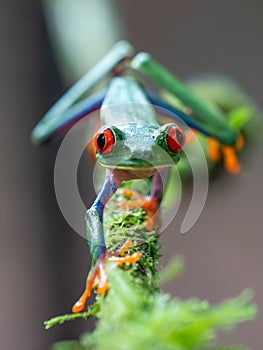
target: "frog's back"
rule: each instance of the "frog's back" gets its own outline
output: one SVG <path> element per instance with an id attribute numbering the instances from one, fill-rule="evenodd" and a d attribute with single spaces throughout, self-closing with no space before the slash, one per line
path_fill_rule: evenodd
<path id="1" fill-rule="evenodd" d="M 115 125 L 121 123 L 140 123 L 154 126 L 158 126 L 155 110 L 147 98 L 142 87 L 140 85 L 133 77 L 127 76 L 122 77 L 117 77 L 113 78 L 108 89 L 103 103 L 101 109 L 101 118 L 104 124 L 109 125 Z"/>

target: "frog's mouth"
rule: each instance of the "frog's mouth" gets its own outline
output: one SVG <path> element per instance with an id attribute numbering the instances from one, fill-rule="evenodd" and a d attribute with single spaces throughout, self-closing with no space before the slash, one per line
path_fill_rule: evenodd
<path id="1" fill-rule="evenodd" d="M 152 176 L 161 169 L 170 167 L 174 165 L 175 165 L 175 163 L 163 164 L 152 164 L 149 162 L 141 159 L 139 163 L 137 158 L 136 160 L 132 158 L 124 162 L 122 162 L 116 165 L 104 164 L 100 162 L 101 165 L 111 170 L 116 171 L 116 169 L 118 174 L 126 181 L 134 179 L 138 179 L 147 178 Z"/>
<path id="2" fill-rule="evenodd" d="M 119 152 L 118 157 L 110 154 L 105 156 L 101 156 L 97 157 L 98 162 L 103 166 L 110 169 L 115 169 L 135 171 L 144 170 L 144 171 L 148 169 L 152 171 L 152 169 L 160 169 L 169 167 L 173 166 L 178 163 L 179 159 L 180 159 L 179 154 L 168 155 L 165 151 L 161 154 L 152 154 L 154 153 L 148 154 L 144 153 L 140 150 L 142 154 L 139 153 L 138 155 L 127 156 L 121 152 Z"/>
<path id="3" fill-rule="evenodd" d="M 122 170 L 125 170 L 144 171 L 148 169 L 151 171 L 151 170 L 165 168 L 170 167 L 175 165 L 176 164 L 172 162 L 168 164 L 156 164 L 149 162 L 148 161 L 135 158 L 132 158 L 124 162 L 122 162 L 116 165 L 104 164 L 100 162 L 101 165 L 107 168 L 114 169 L 114 168 Z"/>

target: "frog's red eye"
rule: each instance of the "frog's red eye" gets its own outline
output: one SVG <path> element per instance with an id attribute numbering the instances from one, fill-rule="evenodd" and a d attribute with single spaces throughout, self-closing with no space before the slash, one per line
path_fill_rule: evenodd
<path id="1" fill-rule="evenodd" d="M 175 125 L 170 127 L 167 133 L 166 140 L 167 140 L 167 144 L 169 148 L 169 150 L 173 152 L 177 152 L 181 150 L 185 143 L 185 137 L 184 133 L 180 128 Z"/>
<path id="2" fill-rule="evenodd" d="M 94 140 L 95 147 L 98 152 L 103 154 L 107 154 L 111 152 L 114 146 L 115 142 L 115 138 L 113 133 L 111 129 L 107 128 L 103 129 L 102 129 L 95 135 Z"/>

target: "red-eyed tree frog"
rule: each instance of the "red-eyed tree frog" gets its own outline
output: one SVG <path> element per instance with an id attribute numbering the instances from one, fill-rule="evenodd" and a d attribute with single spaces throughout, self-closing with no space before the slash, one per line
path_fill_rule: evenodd
<path id="1" fill-rule="evenodd" d="M 106 248 L 103 229 L 103 213 L 105 205 L 124 181 L 149 177 L 153 178 L 151 193 L 144 202 L 147 210 L 156 211 L 160 204 L 163 194 L 162 180 L 160 173 L 166 169 L 177 164 L 186 139 L 184 130 L 176 124 L 181 121 L 190 127 L 230 147 L 234 146 L 237 139 L 237 133 L 228 123 L 221 111 L 214 105 L 201 99 L 157 62 L 147 53 L 134 54 L 134 49 L 126 40 L 118 43 L 83 77 L 64 94 L 50 109 L 34 129 L 32 133 L 33 143 L 38 144 L 50 138 L 59 130 L 68 126 L 99 108 L 102 126 L 94 137 L 94 145 L 98 162 L 107 169 L 104 183 L 93 204 L 87 211 L 85 219 L 87 236 L 93 261 L 91 271 L 88 276 L 86 288 L 82 296 L 73 307 L 73 312 L 80 312 L 85 306 L 86 301 L 95 286 L 97 293 L 102 293 L 108 288 L 105 261 L 110 260 L 119 265 L 126 263 L 134 263 L 140 259 L 140 252 L 125 256 L 125 252 L 132 242 L 128 242 L 119 252 L 108 252 Z M 166 102 L 158 93 L 154 93 L 141 83 L 142 77 L 148 79 L 163 91 L 171 94 L 181 101 L 184 106 L 191 110 L 190 116 Z M 103 79 L 108 77 L 109 83 L 106 88 L 82 100 L 83 95 L 88 93 Z M 159 114 L 169 118 L 173 122 L 161 125 Z"/>

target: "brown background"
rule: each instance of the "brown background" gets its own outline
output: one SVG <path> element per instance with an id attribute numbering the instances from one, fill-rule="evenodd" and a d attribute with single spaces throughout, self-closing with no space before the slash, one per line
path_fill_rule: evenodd
<path id="1" fill-rule="evenodd" d="M 0 31 L 1 53 L 0 57 L 1 165 L 0 179 L 1 188 L 0 299 L 0 348 L 7 350 L 47 349 L 54 340 L 75 338 L 88 327 L 83 321 L 76 322 L 45 332 L 41 322 L 53 315 L 68 312 L 72 303 L 81 291 L 88 268 L 88 250 L 84 241 L 69 228 L 63 218 L 56 203 L 53 186 L 53 168 L 58 141 L 45 148 L 33 148 L 29 141 L 30 130 L 49 105 L 61 94 L 63 87 L 59 79 L 48 42 L 42 17 L 40 5 L 37 1 L 1 0 L 0 5 Z M 140 50 L 148 51 L 182 79 L 190 73 L 201 71 L 223 72 L 235 78 L 262 107 L 263 36 L 263 2 L 259 0 L 213 0 L 157 1 L 119 0 L 119 8 L 133 44 Z M 183 204 L 174 222 L 162 237 L 164 261 L 176 253 L 183 254 L 187 263 L 185 272 L 182 277 L 166 287 L 167 291 L 184 298 L 194 296 L 214 302 L 236 295 L 247 286 L 253 288 L 258 306 L 263 306 L 262 253 L 263 240 L 262 227 L 262 144 L 258 144 L 256 150 L 249 152 L 243 173 L 238 178 L 223 174 L 210 185 L 208 200 L 200 219 L 187 235 L 180 235 L 178 231 L 190 197 L 191 190 L 185 191 Z M 263 347 L 262 316 L 260 312 L 256 320 L 240 326 L 227 340 L 246 344 L 258 350 Z M 87 188 L 92 193 L 90 174 L 86 168 Z M 93 193 L 87 196 L 87 202 L 91 203 Z"/>

